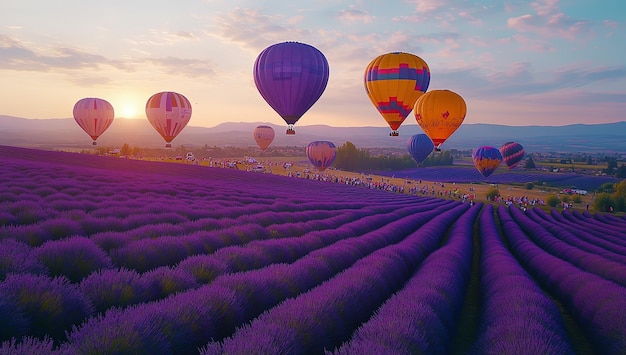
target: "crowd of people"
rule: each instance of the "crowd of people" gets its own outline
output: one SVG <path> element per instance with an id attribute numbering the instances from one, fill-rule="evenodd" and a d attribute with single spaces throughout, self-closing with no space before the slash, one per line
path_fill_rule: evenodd
<path id="1" fill-rule="evenodd" d="M 298 178 L 363 187 L 363 188 L 379 190 L 403 194 L 407 193 L 416 196 L 427 196 L 452 199 L 457 199 L 464 203 L 468 202 L 472 205 L 479 199 L 473 188 L 469 187 L 468 191 L 463 191 L 454 183 L 433 182 L 406 180 L 402 184 L 393 183 L 391 178 L 383 177 L 374 177 L 364 174 L 357 176 L 346 176 L 329 172 L 310 171 L 309 169 L 297 170 L 291 170 L 292 163 L 269 162 L 260 162 L 265 168 L 264 173 L 273 173 L 272 168 L 277 170 L 284 169 L 289 178 Z M 487 197 L 486 201 L 518 207 L 523 210 L 536 206 L 543 206 L 547 203 L 543 199 L 531 198 L 524 196 L 502 196 L 498 195 L 492 198 Z M 209 166 L 216 167 L 244 169 L 248 171 L 253 171 L 251 165 L 240 162 L 233 164 L 233 161 L 216 159 L 209 162 Z M 572 207 L 570 202 L 564 209 Z"/>

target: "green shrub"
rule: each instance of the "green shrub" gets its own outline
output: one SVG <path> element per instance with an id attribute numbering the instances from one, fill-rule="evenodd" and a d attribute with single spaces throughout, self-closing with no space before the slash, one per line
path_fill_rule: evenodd
<path id="1" fill-rule="evenodd" d="M 546 204 L 552 207 L 556 207 L 561 201 L 556 195 L 552 194 L 551 194 L 547 196 L 546 200 Z"/>
<path id="2" fill-rule="evenodd" d="M 498 196 L 499 196 L 499 192 L 497 188 L 498 187 L 492 187 L 486 192 L 486 196 L 487 200 L 493 201 L 497 195 Z"/>
<path id="3" fill-rule="evenodd" d="M 601 193 L 597 195 L 596 196 L 594 202 L 594 207 L 596 211 L 605 212 L 610 212 L 611 208 L 615 206 L 615 202 L 613 198 L 610 194 L 606 193 Z"/>
<path id="4" fill-rule="evenodd" d="M 574 195 L 572 199 L 573 202 L 579 204 L 577 203 L 582 203 L 582 197 L 579 195 Z"/>
<path id="5" fill-rule="evenodd" d="M 534 187 L 534 183 L 530 182 L 529 182 L 525 184 L 525 188 L 529 190 L 532 190 Z"/>

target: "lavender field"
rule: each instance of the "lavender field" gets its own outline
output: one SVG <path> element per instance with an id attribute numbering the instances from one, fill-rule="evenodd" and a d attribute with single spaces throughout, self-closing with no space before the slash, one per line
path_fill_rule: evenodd
<path id="1" fill-rule="evenodd" d="M 499 167 L 494 173 L 487 177 L 483 177 L 473 165 L 453 165 L 455 166 L 431 167 L 424 167 L 404 170 L 388 171 L 378 171 L 374 174 L 386 176 L 392 176 L 417 180 L 420 179 L 428 181 L 468 183 L 483 183 L 506 184 L 525 183 L 529 182 L 538 183 L 545 183 L 552 186 L 565 187 L 569 188 L 575 186 L 580 189 L 591 191 L 598 189 L 603 183 L 615 183 L 619 181 L 617 178 L 610 176 L 598 176 L 573 173 L 557 173 L 536 171 L 514 170 L 508 170 L 504 167 Z"/>
<path id="2" fill-rule="evenodd" d="M 513 207 L 404 195 L 340 184 L 227 169 L 113 158 L 0 146 L 0 354 L 447 354 L 626 354 L 626 219 L 610 215 L 532 208 L 526 211 Z"/>

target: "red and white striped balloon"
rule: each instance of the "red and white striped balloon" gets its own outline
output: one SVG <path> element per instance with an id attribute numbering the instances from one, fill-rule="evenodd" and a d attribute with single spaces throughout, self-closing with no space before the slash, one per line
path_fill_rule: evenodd
<path id="1" fill-rule="evenodd" d="M 171 142 L 183 129 L 188 123 L 191 117 L 192 111 L 191 105 L 188 99 L 181 94 L 174 92 L 160 92 L 150 97 L 146 104 L 146 115 L 149 121 L 155 129 L 163 138 L 166 142 L 166 148 L 171 148 Z"/>
<path id="2" fill-rule="evenodd" d="M 83 98 L 74 104 L 73 113 L 74 119 L 78 124 L 93 140 L 93 145 L 97 145 L 96 141 L 100 135 L 104 133 L 112 123 L 114 119 L 114 110 L 112 105 L 106 100 L 98 98 Z"/>

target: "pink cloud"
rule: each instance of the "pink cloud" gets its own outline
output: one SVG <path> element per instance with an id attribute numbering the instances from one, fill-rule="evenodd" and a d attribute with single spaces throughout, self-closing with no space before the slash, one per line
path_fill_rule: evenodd
<path id="1" fill-rule="evenodd" d="M 590 33 L 590 25 L 587 21 L 575 19 L 559 11 L 558 6 L 558 0 L 545 0 L 534 2 L 530 5 L 534 8 L 536 14 L 526 14 L 516 17 L 508 18 L 507 23 L 508 27 L 519 32 L 533 33 L 545 37 L 559 37 L 573 40 Z"/>
<path id="2" fill-rule="evenodd" d="M 357 9 L 355 6 L 350 6 L 350 8 L 346 10 L 339 11 L 338 17 L 341 21 L 352 22 L 358 22 L 366 24 L 370 23 L 374 21 L 375 17 L 369 14 L 365 11 Z"/>

